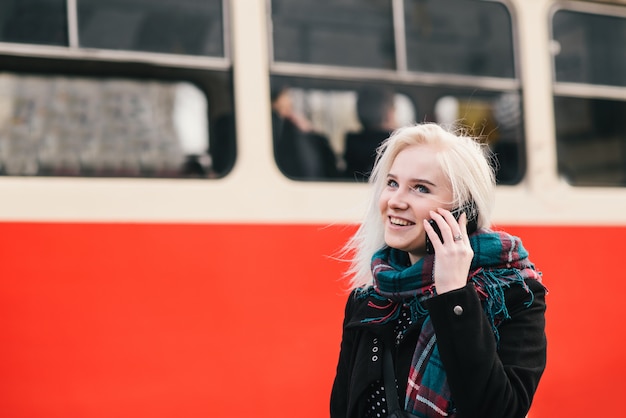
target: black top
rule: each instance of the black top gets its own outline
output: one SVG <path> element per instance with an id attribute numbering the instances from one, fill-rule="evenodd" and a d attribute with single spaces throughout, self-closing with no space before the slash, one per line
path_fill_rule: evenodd
<path id="1" fill-rule="evenodd" d="M 425 302 L 435 330 L 440 357 L 445 369 L 458 418 L 476 417 L 507 418 L 526 417 L 535 392 L 546 365 L 545 306 L 545 289 L 538 281 L 530 279 L 527 283 L 532 293 L 528 293 L 520 286 L 513 286 L 505 291 L 506 304 L 511 318 L 503 321 L 498 327 L 500 338 L 498 346 L 492 329 L 473 285 L 434 297 Z M 405 333 L 398 340 L 395 322 L 384 324 L 361 323 L 362 319 L 376 317 L 378 312 L 368 305 L 369 298 L 358 298 L 353 291 L 346 305 L 341 348 L 330 404 L 332 418 L 365 417 L 368 406 L 367 398 L 378 385 L 382 386 L 382 344 L 396 344 L 394 361 L 399 389 L 400 405 L 403 405 L 410 365 L 423 320 L 408 325 Z"/>

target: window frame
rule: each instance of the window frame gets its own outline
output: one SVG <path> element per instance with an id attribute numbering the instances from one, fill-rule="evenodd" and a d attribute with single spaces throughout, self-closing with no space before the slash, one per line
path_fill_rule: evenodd
<path id="1" fill-rule="evenodd" d="M 556 56 L 555 52 L 557 47 L 555 38 L 553 21 L 556 14 L 561 11 L 570 11 L 584 14 L 617 17 L 626 19 L 626 8 L 614 5 L 572 1 L 564 1 L 552 6 L 547 15 L 547 25 L 549 33 L 550 56 L 551 84 L 552 89 L 551 96 L 553 101 L 552 106 L 554 110 L 555 162 L 556 175 L 565 181 L 572 187 L 579 189 L 604 187 L 613 188 L 623 188 L 626 184 L 624 179 L 619 183 L 595 183 L 589 180 L 578 183 L 568 181 L 565 177 L 566 173 L 561 171 L 561 159 L 559 149 L 560 142 L 557 127 L 557 122 L 555 106 L 558 98 L 581 100 L 605 100 L 621 102 L 626 106 L 626 86 L 621 86 L 561 81 L 557 81 Z"/>
<path id="2" fill-rule="evenodd" d="M 231 42 L 230 1 L 220 0 L 222 5 L 222 36 L 224 57 L 198 56 L 129 50 L 114 50 L 80 47 L 78 37 L 77 0 L 66 0 L 68 16 L 68 33 L 69 45 L 63 46 L 9 42 L 0 42 L 0 56 L 6 59 L 2 71 L 10 73 L 98 78 L 145 79 L 153 78 L 165 82 L 187 82 L 197 86 L 201 85 L 200 90 L 205 94 L 209 108 L 207 116 L 209 143 L 211 143 L 214 123 L 210 97 L 205 88 L 212 73 L 223 73 L 226 80 L 225 85 L 230 92 L 231 103 L 223 105 L 234 111 L 235 94 Z M 227 176 L 236 161 L 228 161 L 225 171 L 216 174 L 217 178 Z M 125 178 L 156 180 L 165 177 L 123 176 Z M 91 176 L 78 175 L 69 177 L 82 178 Z M 234 147 L 236 152 L 236 138 L 232 137 Z M 184 181 L 189 177 L 180 176 Z M 210 178 L 216 177 L 212 174 Z"/>
<path id="3" fill-rule="evenodd" d="M 523 83 L 521 78 L 520 51 L 517 16 L 510 2 L 506 0 L 485 0 L 491 3 L 499 3 L 505 7 L 510 16 L 512 36 L 512 53 L 514 77 L 510 78 L 442 73 L 433 73 L 408 70 L 404 29 L 404 0 L 392 0 L 392 14 L 394 22 L 394 40 L 396 44 L 396 69 L 392 70 L 376 69 L 330 65 L 297 63 L 276 61 L 274 57 L 272 10 L 272 0 L 266 0 L 267 36 L 270 78 L 275 77 L 299 78 L 315 80 L 344 81 L 348 84 L 356 81 L 366 83 L 385 83 L 391 85 L 408 87 L 417 85 L 426 88 L 473 89 L 496 93 L 517 92 L 520 98 L 521 130 L 521 142 L 518 146 L 519 153 L 518 160 L 521 166 L 517 176 L 510 182 L 503 183 L 507 185 L 517 185 L 524 181 L 527 171 L 528 154 L 526 150 L 528 141 L 525 126 Z"/>

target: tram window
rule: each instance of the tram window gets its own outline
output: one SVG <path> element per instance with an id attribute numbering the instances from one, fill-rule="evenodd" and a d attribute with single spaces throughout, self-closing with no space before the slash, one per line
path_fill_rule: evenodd
<path id="1" fill-rule="evenodd" d="M 501 3 L 466 0 L 405 0 L 403 4 L 404 10 L 404 34 L 407 51 L 396 51 L 392 3 L 387 0 L 380 0 L 365 2 L 354 0 L 338 2 L 321 2 L 314 0 L 272 0 L 272 14 L 274 57 L 275 62 L 291 62 L 394 70 L 399 69 L 396 60 L 396 52 L 402 56 L 406 53 L 408 70 L 423 72 L 514 78 L 512 27 L 509 12 Z"/>
<path id="2" fill-rule="evenodd" d="M 182 177 L 205 177 L 224 174 L 213 170 L 207 150 L 212 147 L 208 124 L 209 104 L 206 94 L 193 84 L 184 82 L 148 81 L 119 78 L 98 79 L 83 77 L 25 75 L 0 73 L 0 170 L 3 175 L 28 176 L 40 175 L 47 176 Z M 228 168 L 233 163 L 220 161 L 221 166 Z"/>
<path id="3" fill-rule="evenodd" d="M 293 179 L 318 179 L 365 180 L 368 174 L 365 163 L 352 171 L 351 157 L 346 154 L 346 135 L 365 129 L 355 111 L 358 94 L 365 86 L 385 87 L 394 91 L 397 99 L 395 110 L 401 112 L 403 107 L 397 103 L 405 97 L 412 119 L 404 120 L 401 124 L 419 121 L 438 121 L 435 109 L 440 98 L 450 98 L 458 104 L 454 120 L 470 120 L 474 133 L 485 137 L 496 154 L 499 166 L 497 177 L 498 184 L 517 184 L 525 173 L 525 154 L 521 99 L 515 68 L 513 46 L 513 29 L 510 15 L 504 4 L 494 1 L 454 0 L 434 0 L 370 1 L 344 0 L 337 2 L 310 0 L 271 0 L 273 54 L 272 85 L 285 83 L 291 86 L 290 98 L 298 112 L 307 116 L 317 139 L 308 140 L 318 145 L 330 142 L 339 174 L 328 174 L 318 171 L 310 175 L 290 169 L 296 159 L 283 159 L 282 155 L 312 155 L 310 143 L 305 151 L 294 149 L 276 153 L 277 164 L 284 174 Z M 362 142 L 362 155 L 372 158 L 377 140 L 372 137 Z M 460 86 L 458 75 L 481 78 L 480 83 L 467 82 L 466 86 Z M 274 113 L 274 135 L 286 126 Z M 506 79 L 496 88 L 486 77 Z M 376 138 L 382 131 L 391 132 L 387 128 L 377 129 Z M 508 83 L 510 87 L 502 88 L 502 83 Z"/>
<path id="4" fill-rule="evenodd" d="M 224 53 L 222 0 L 208 0 L 204 1 L 188 0 L 123 0 L 117 1 L 77 0 L 79 29 L 79 41 L 81 46 L 94 48 L 128 50 L 223 57 Z"/>
<path id="5" fill-rule="evenodd" d="M 365 2 L 361 0 L 345 0 L 338 2 L 311 0 L 272 0 L 271 5 L 273 35 L 274 61 L 388 69 L 395 69 L 392 8 L 390 0 L 372 0 Z"/>
<path id="6" fill-rule="evenodd" d="M 512 26 L 509 12 L 503 4 L 495 2 L 464 0 L 404 0 L 408 68 L 412 71 L 514 78 Z"/>
<path id="7" fill-rule="evenodd" d="M 3 0 L 0 4 L 0 42 L 28 43 L 49 45 L 68 46 L 68 37 L 66 0 Z"/>
<path id="8" fill-rule="evenodd" d="M 560 82 L 568 82 L 620 86 L 626 86 L 626 19 L 622 17 L 577 12 L 566 10 L 560 10 L 555 13 L 553 19 L 553 41 L 555 52 L 554 60 L 556 80 Z"/>
<path id="9" fill-rule="evenodd" d="M 564 179 L 574 186 L 626 186 L 626 101 L 564 97 L 558 97 L 554 98 L 556 126 L 558 166 L 559 172 Z"/>
<path id="10" fill-rule="evenodd" d="M 463 128 L 489 145 L 498 161 L 497 184 L 515 184 L 521 180 L 525 171 L 525 155 L 523 134 L 521 94 L 517 91 L 476 93 L 475 89 L 426 86 L 400 84 L 312 79 L 292 77 L 274 77 L 272 86 L 274 102 L 280 93 L 288 95 L 288 104 L 296 118 L 304 118 L 307 124 L 291 123 L 288 116 L 279 116 L 290 112 L 275 107 L 272 115 L 274 132 L 274 148 L 277 165 L 286 176 L 298 180 L 355 181 L 366 181 L 374 161 L 376 148 L 397 127 L 417 122 L 437 122 L 450 126 Z M 374 119 L 366 113 L 373 110 L 380 113 L 379 126 L 366 121 Z M 371 104 L 363 108 L 364 92 L 370 92 L 368 98 Z M 328 160 L 333 162 L 335 170 L 327 170 Z M 305 126 L 304 133 L 295 126 Z M 379 102 L 371 101 L 375 96 Z M 329 158 L 329 147 L 332 153 Z"/>
<path id="11" fill-rule="evenodd" d="M 554 15 L 552 28 L 555 78 L 555 90 L 554 105 L 558 168 L 560 175 L 573 186 L 612 187 L 626 186 L 626 95 L 623 91 L 626 86 L 626 18 L 578 11 L 559 10 Z"/>

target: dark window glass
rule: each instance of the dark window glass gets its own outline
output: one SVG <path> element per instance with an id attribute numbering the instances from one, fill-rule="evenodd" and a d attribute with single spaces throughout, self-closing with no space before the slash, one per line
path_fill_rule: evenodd
<path id="1" fill-rule="evenodd" d="M 404 0 L 408 68 L 413 71 L 514 78 L 514 59 L 511 20 L 507 9 L 503 4 L 485 1 L 463 0 Z"/>
<path id="2" fill-rule="evenodd" d="M 564 97 L 554 97 L 557 144 L 557 152 L 559 173 L 571 184 L 577 186 L 626 186 L 626 101 Z"/>
<path id="3" fill-rule="evenodd" d="M 5 42 L 27 43 L 64 46 L 68 45 L 68 34 L 66 0 L 3 0 L 0 4 L 0 41 Z"/>
<path id="4" fill-rule="evenodd" d="M 553 29 L 556 81 L 605 85 L 626 86 L 626 18 L 561 10 L 555 13 L 553 20 Z"/>
<path id="5" fill-rule="evenodd" d="M 340 1 L 322 0 L 274 0 L 271 2 L 274 57 L 274 61 L 385 69 L 395 69 L 393 27 L 391 0 L 344 0 Z"/>
<path id="6" fill-rule="evenodd" d="M 215 56 L 220 57 L 224 55 L 222 0 L 112 0 L 108 1 L 94 0 L 78 0 L 79 42 L 82 47 L 122 50 L 129 50 L 192 55 Z"/>
<path id="7" fill-rule="evenodd" d="M 498 163 L 497 178 L 498 184 L 517 184 L 524 175 L 526 163 L 525 156 L 521 95 L 519 91 L 478 91 L 474 88 L 435 86 L 315 79 L 275 76 L 272 80 L 274 151 L 278 167 L 287 177 L 298 180 L 366 181 L 374 162 L 376 148 L 396 127 L 421 121 L 433 121 L 448 125 L 461 125 L 488 144 L 494 153 Z"/>
<path id="8" fill-rule="evenodd" d="M 626 84 L 626 19 L 622 17 L 585 13 L 577 11 L 559 10 L 554 15 L 552 25 L 555 81 L 586 84 L 585 97 L 577 97 L 577 89 L 570 89 L 569 93 L 555 96 L 554 101 L 558 167 L 559 173 L 566 181 L 575 186 L 626 186 L 626 100 L 602 97 L 607 88 L 595 90 L 590 85 L 616 86 L 623 89 Z M 589 92 L 596 96 L 590 99 Z"/>
<path id="9" fill-rule="evenodd" d="M 495 92 L 482 92 L 445 88 L 436 88 L 432 90 L 444 94 L 436 101 L 431 119 L 445 125 L 458 125 L 483 142 L 487 144 L 495 157 L 496 179 L 498 184 L 511 185 L 520 182 L 525 172 L 526 163 L 521 92 L 517 91 Z"/>
<path id="10" fill-rule="evenodd" d="M 187 76 L 197 79 L 197 83 L 169 79 L 145 81 L 141 79 L 115 76 L 99 77 L 89 76 L 0 73 L 0 91 L 4 92 L 0 104 L 0 172 L 5 175 L 24 176 L 162 177 L 222 177 L 232 167 L 235 158 L 234 121 L 232 114 L 232 88 L 228 74 L 224 72 L 191 71 Z M 100 63 L 101 68 L 108 65 Z"/>

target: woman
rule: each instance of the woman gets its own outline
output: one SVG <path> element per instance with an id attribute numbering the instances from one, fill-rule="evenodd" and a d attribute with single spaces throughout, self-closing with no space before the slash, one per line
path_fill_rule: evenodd
<path id="1" fill-rule="evenodd" d="M 455 135 L 434 124 L 422 124 L 398 129 L 381 145 L 370 182 L 373 187 L 373 198 L 364 222 L 346 246 L 346 253 L 354 255 L 349 272 L 352 290 L 346 306 L 340 354 L 331 396 L 331 417 L 387 417 L 393 410 L 393 397 L 386 396 L 394 388 L 383 378 L 386 348 L 390 354 L 400 409 L 418 417 L 460 417 L 505 418 L 524 417 L 527 413 L 546 363 L 545 310 L 545 289 L 519 238 L 489 229 L 494 198 L 495 183 L 485 147 L 468 137 Z M 451 209 L 463 208 L 457 220 Z M 427 238 L 433 251 L 427 252 Z"/>

